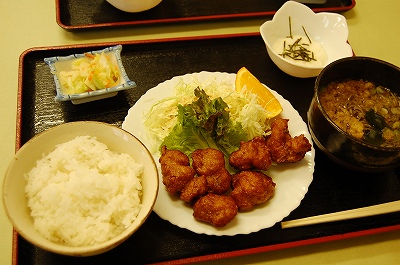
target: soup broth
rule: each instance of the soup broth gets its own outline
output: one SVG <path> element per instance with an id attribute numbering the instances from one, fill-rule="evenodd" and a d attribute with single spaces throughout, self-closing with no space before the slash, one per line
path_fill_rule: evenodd
<path id="1" fill-rule="evenodd" d="M 356 138 L 374 145 L 386 147 L 400 147 L 400 98 L 394 93 L 385 87 L 379 86 L 371 82 L 362 80 L 343 80 L 345 81 L 331 82 L 319 93 L 319 99 L 322 106 L 327 114 L 335 124 L 347 133 Z"/>

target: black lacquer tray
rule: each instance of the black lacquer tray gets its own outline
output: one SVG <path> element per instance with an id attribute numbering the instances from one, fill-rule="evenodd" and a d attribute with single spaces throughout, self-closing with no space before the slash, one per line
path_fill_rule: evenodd
<path id="1" fill-rule="evenodd" d="M 123 45 L 122 58 L 127 74 L 138 84 L 137 88 L 120 92 L 115 97 L 74 106 L 71 102 L 56 103 L 54 99 L 55 93 L 53 78 L 43 58 L 52 56 L 79 53 L 117 44 L 113 43 L 73 46 L 33 48 L 24 52 L 20 58 L 17 129 L 17 149 L 36 134 L 58 124 L 80 120 L 93 120 L 105 122 L 120 126 L 130 107 L 149 89 L 166 80 L 178 75 L 202 71 L 212 71 L 236 73 L 243 65 L 247 68 L 264 83 L 287 99 L 306 121 L 307 111 L 313 95 L 314 78 L 300 79 L 289 76 L 278 69 L 268 57 L 263 41 L 258 33 L 241 35 L 232 35 L 117 43 Z M 45 265 L 82 264 L 127 264 L 160 263 L 176 264 L 184 262 L 201 261 L 285 248 L 400 229 L 400 212 L 377 216 L 282 230 L 279 223 L 272 227 L 249 235 L 225 236 L 210 236 L 194 233 L 188 230 L 179 228 L 160 218 L 154 212 L 136 233 L 124 243 L 109 252 L 97 256 L 82 258 L 63 256 L 47 252 L 30 244 L 14 232 L 14 264 L 22 265 L 41 264 Z M 294 219 L 388 202 L 400 199 L 400 169 L 377 174 L 369 174 L 353 172 L 334 164 L 317 148 L 316 153 L 314 178 L 305 197 L 298 208 L 293 211 L 285 220 Z"/>
<path id="2" fill-rule="evenodd" d="M 92 0 L 88 1 L 76 0 L 56 0 L 56 19 L 58 24 L 63 28 L 69 30 L 122 26 L 190 21 L 201 21 L 220 19 L 272 16 L 283 4 L 287 0 L 164 0 L 157 6 L 147 11 L 136 13 L 129 13 L 120 11 L 104 0 Z M 323 4 L 306 4 L 316 12 L 328 11 L 333 12 L 343 12 L 352 8 L 355 6 L 355 0 L 328 0 Z"/>

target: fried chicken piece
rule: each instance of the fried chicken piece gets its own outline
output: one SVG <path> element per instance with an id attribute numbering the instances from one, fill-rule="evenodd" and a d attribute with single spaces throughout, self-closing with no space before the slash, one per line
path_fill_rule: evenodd
<path id="1" fill-rule="evenodd" d="M 191 155 L 192 161 L 192 166 L 196 171 L 198 175 L 205 176 L 207 181 L 208 189 L 209 192 L 218 194 L 222 194 L 230 189 L 231 181 L 231 175 L 225 167 L 225 161 L 224 154 L 219 150 L 211 148 L 204 149 L 198 149 L 194 151 Z"/>
<path id="2" fill-rule="evenodd" d="M 255 171 L 242 171 L 232 176 L 233 181 L 232 182 L 233 189 L 231 195 L 238 207 L 240 211 L 246 211 L 251 210 L 254 206 L 265 202 L 273 196 L 275 191 L 275 185 L 276 185 L 270 177 L 261 172 Z"/>
<path id="3" fill-rule="evenodd" d="M 199 197 L 207 194 L 208 190 L 207 180 L 205 176 L 200 176 L 192 179 L 183 189 L 180 195 L 180 199 L 186 202 L 190 202 Z"/>
<path id="4" fill-rule="evenodd" d="M 263 137 L 259 136 L 249 141 L 245 142 L 241 142 L 239 149 L 231 153 L 229 158 L 229 162 L 231 166 L 240 170 L 257 169 L 262 170 L 266 170 L 272 165 L 271 155 L 268 149 L 267 143 Z"/>
<path id="5" fill-rule="evenodd" d="M 277 118 L 271 125 L 271 134 L 266 139 L 262 137 L 256 137 L 249 141 L 240 143 L 239 149 L 231 153 L 229 160 L 230 165 L 240 170 L 247 170 L 252 169 L 267 170 L 271 166 L 272 162 L 278 163 L 295 162 L 302 160 L 307 152 L 311 150 L 311 145 L 307 138 L 303 134 L 292 138 L 288 129 L 288 119 Z"/>
<path id="6" fill-rule="evenodd" d="M 208 192 L 218 194 L 222 194 L 226 192 L 230 189 L 231 185 L 231 175 L 226 168 L 221 168 L 220 171 L 219 171 L 214 174 L 205 176 L 207 182 Z"/>
<path id="7" fill-rule="evenodd" d="M 305 155 L 305 153 L 311 150 L 311 145 L 307 138 L 303 134 L 296 136 L 292 138 L 289 132 L 288 127 L 288 119 L 282 119 L 280 118 L 273 121 L 271 125 L 271 133 L 267 140 L 267 146 L 270 151 L 271 155 L 273 161 L 277 163 L 282 163 L 289 162 L 291 163 L 299 161 L 303 159 Z"/>
<path id="8" fill-rule="evenodd" d="M 193 215 L 196 220 L 207 222 L 211 224 L 216 227 L 222 227 L 226 225 L 235 218 L 238 212 L 238 208 L 234 200 L 230 197 L 223 195 L 219 195 L 210 193 L 205 196 L 197 200 L 193 207 Z"/>
<path id="9" fill-rule="evenodd" d="M 190 182 L 194 177 L 196 173 L 194 169 L 190 167 L 190 162 L 188 156 L 182 152 L 178 150 L 169 150 L 163 145 L 161 152 L 161 156 L 159 160 L 163 177 L 162 180 L 165 186 L 168 193 L 172 195 L 179 191 L 182 191 L 186 184 Z"/>
<path id="10" fill-rule="evenodd" d="M 192 161 L 192 166 L 196 171 L 198 175 L 212 175 L 221 170 L 221 168 L 225 168 L 225 164 L 224 155 L 221 151 L 213 148 L 208 148 L 204 149 L 198 149 L 194 151 L 191 155 Z"/>

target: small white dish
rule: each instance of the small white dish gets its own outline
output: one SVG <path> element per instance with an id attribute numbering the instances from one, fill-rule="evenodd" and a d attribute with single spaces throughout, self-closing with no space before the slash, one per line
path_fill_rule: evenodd
<path id="1" fill-rule="evenodd" d="M 158 5 L 162 0 L 105 0 L 108 2 L 116 8 L 121 10 L 125 12 L 130 12 L 132 13 L 145 11 L 150 9 Z"/>
<path id="2" fill-rule="evenodd" d="M 319 13 L 315 13 L 307 6 L 294 1 L 287 1 L 276 13 L 272 20 L 268 21 L 261 25 L 260 30 L 261 35 L 266 45 L 267 51 L 272 61 L 283 71 L 291 76 L 303 78 L 314 77 L 318 75 L 326 65 L 332 62 L 345 57 L 351 57 L 353 54 L 351 46 L 347 43 L 348 37 L 348 30 L 346 18 L 340 14 L 323 12 Z M 324 53 L 321 60 L 317 63 L 300 63 L 289 58 L 281 56 L 284 47 L 275 45 L 290 35 L 295 36 L 301 36 L 303 42 L 308 42 L 308 38 L 314 45 L 318 45 Z"/>
<path id="3" fill-rule="evenodd" d="M 136 83 L 130 79 L 126 73 L 122 63 L 121 56 L 122 46 L 119 45 L 114 46 L 99 50 L 78 54 L 74 54 L 67 56 L 58 56 L 46 58 L 44 59 L 45 63 L 49 66 L 50 70 L 53 75 L 55 83 L 56 93 L 55 101 L 59 102 L 64 101 L 72 101 L 73 104 L 79 104 L 111 97 L 116 96 L 118 92 L 124 90 L 136 87 Z M 74 60 L 85 57 L 85 54 L 90 54 L 94 55 L 104 53 L 109 58 L 112 63 L 118 67 L 119 73 L 119 81 L 115 86 L 98 90 L 74 94 L 68 94 L 62 86 L 60 82 L 60 72 L 65 71 L 71 71 L 73 59 Z"/>

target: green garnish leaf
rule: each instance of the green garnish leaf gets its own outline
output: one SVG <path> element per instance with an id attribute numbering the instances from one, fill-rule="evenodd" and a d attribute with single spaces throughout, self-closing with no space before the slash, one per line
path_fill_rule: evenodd
<path id="1" fill-rule="evenodd" d="M 379 130 L 383 130 L 386 127 L 390 128 L 390 127 L 385 120 L 384 117 L 375 112 L 373 109 L 369 109 L 366 113 L 365 115 L 365 119 L 374 127 Z"/>
<path id="2" fill-rule="evenodd" d="M 165 138 L 160 147 L 165 145 L 169 149 L 177 149 L 189 155 L 196 149 L 204 149 L 209 147 L 219 149 L 228 157 L 234 151 L 238 149 L 241 141 L 247 140 L 247 134 L 243 129 L 240 123 L 236 123 L 231 120 L 228 109 L 228 105 L 219 97 L 215 99 L 211 100 L 207 94 L 201 88 L 196 88 L 194 92 L 198 99 L 190 104 L 184 106 L 178 105 L 177 123 L 174 127 L 169 135 Z"/>

